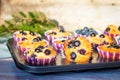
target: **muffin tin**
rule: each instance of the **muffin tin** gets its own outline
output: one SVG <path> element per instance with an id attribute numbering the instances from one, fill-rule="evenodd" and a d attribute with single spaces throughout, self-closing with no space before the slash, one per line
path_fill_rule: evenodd
<path id="1" fill-rule="evenodd" d="M 13 42 L 13 38 L 11 39 L 9 39 L 7 43 L 8 48 L 12 56 L 17 67 L 27 72 L 39 74 L 49 73 L 56 72 L 71 71 L 76 71 L 87 70 L 96 69 L 111 68 L 115 68 L 120 67 L 120 61 L 110 61 L 103 59 L 99 57 L 98 53 L 94 52 L 92 56 L 92 57 L 88 63 L 73 63 L 67 62 L 64 58 L 63 60 L 59 54 L 57 57 L 55 63 L 49 65 L 41 66 L 37 66 L 29 65 L 26 63 L 25 62 L 23 57 L 19 54 L 18 55 L 18 51 Z"/>

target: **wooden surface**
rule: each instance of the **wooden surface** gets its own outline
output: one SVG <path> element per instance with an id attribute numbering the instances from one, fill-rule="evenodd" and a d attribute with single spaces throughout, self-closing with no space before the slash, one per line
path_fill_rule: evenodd
<path id="1" fill-rule="evenodd" d="M 75 72 L 65 72 L 57 73 L 47 74 L 41 75 L 31 74 L 22 70 L 18 69 L 14 63 L 15 62 L 11 59 L 13 58 L 7 58 L 5 59 L 0 59 L 0 80 L 120 80 L 120 75 L 119 77 L 120 71 L 120 69 L 111 69 L 97 70 L 83 71 L 79 72 L 81 71 Z"/>

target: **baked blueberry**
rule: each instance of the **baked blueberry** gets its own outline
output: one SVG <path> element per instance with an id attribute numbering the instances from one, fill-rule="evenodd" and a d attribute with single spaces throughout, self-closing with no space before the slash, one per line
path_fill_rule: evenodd
<path id="1" fill-rule="evenodd" d="M 85 49 L 81 49 L 77 51 L 82 55 L 85 55 L 86 51 Z"/>
<path id="2" fill-rule="evenodd" d="M 65 42 L 65 40 L 60 41 L 63 42 Z"/>
<path id="3" fill-rule="evenodd" d="M 50 55 L 51 51 L 48 49 L 47 49 L 43 52 L 47 55 Z"/>
<path id="4" fill-rule="evenodd" d="M 36 42 L 41 41 L 41 37 L 36 37 L 38 38 L 34 38 L 33 41 L 34 42 Z"/>
<path id="5" fill-rule="evenodd" d="M 33 54 L 31 54 L 31 58 L 34 58 L 38 55 Z"/>
<path id="6" fill-rule="evenodd" d="M 21 31 L 19 32 L 23 35 L 27 35 L 27 33 L 23 31 Z"/>
<path id="7" fill-rule="evenodd" d="M 118 28 L 119 32 L 120 30 L 120 25 Z"/>
<path id="8" fill-rule="evenodd" d="M 44 46 L 39 46 L 36 48 L 40 49 L 44 49 Z"/>
<path id="9" fill-rule="evenodd" d="M 56 35 L 58 33 L 55 32 L 50 33 Z"/>
<path id="10" fill-rule="evenodd" d="M 71 52 L 70 57 L 72 60 L 76 60 L 75 59 L 77 56 L 75 52 Z"/>
<path id="11" fill-rule="evenodd" d="M 60 31 L 61 32 L 65 32 L 62 28 Z"/>
<path id="12" fill-rule="evenodd" d="M 37 48 L 36 47 L 35 52 L 40 53 L 38 52 L 42 52 L 43 51 L 39 48 Z"/>
<path id="13" fill-rule="evenodd" d="M 105 35 L 103 34 L 100 35 L 101 38 L 105 38 Z"/>
<path id="14" fill-rule="evenodd" d="M 105 31 L 108 31 L 106 32 L 110 31 L 110 30 L 109 26 L 108 29 L 107 27 Z"/>
<path id="15" fill-rule="evenodd" d="M 113 48 L 120 49 L 120 46 L 115 43 L 111 43 L 108 47 L 109 48 Z"/>
<path id="16" fill-rule="evenodd" d="M 30 35 L 34 36 L 35 34 L 35 32 L 30 31 Z"/>
<path id="17" fill-rule="evenodd" d="M 73 42 L 75 41 L 70 41 L 68 44 L 68 48 L 72 48 L 73 46 Z"/>
<path id="18" fill-rule="evenodd" d="M 91 37 L 95 37 L 97 35 L 95 33 L 91 33 L 90 35 Z"/>
<path id="19" fill-rule="evenodd" d="M 27 40 L 27 38 L 23 37 L 22 40 L 23 41 Z"/>
<path id="20" fill-rule="evenodd" d="M 75 40 L 77 41 L 74 41 L 74 46 L 77 47 L 80 45 L 80 41 L 79 40 Z"/>

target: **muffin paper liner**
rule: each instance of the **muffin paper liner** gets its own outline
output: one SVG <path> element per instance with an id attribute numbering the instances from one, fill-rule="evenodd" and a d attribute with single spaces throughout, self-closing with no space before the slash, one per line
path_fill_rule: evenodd
<path id="1" fill-rule="evenodd" d="M 105 31 L 104 34 L 105 34 L 110 37 L 113 38 L 119 35 L 119 34 L 114 35 L 116 34 L 112 34 L 110 33 Z"/>
<path id="2" fill-rule="evenodd" d="M 53 58 L 48 58 L 42 59 L 34 58 L 26 56 L 26 54 L 24 54 L 24 58 L 25 60 L 28 65 L 32 65 L 37 66 L 35 65 L 39 66 L 43 66 L 55 64 L 55 62 L 56 56 L 52 57 Z"/>
<path id="3" fill-rule="evenodd" d="M 44 33 L 44 34 L 46 38 L 50 43 L 51 45 L 53 41 L 53 40 L 58 39 L 64 39 L 62 38 L 67 39 L 68 39 L 72 37 L 72 34 L 70 32 L 70 36 L 62 37 L 57 38 L 59 37 L 51 37 L 53 36 L 46 34 L 49 32 L 51 32 L 51 30 L 49 30 Z"/>
<path id="4" fill-rule="evenodd" d="M 116 36 L 115 39 L 115 40 L 119 46 L 120 44 L 120 36 Z"/>
<path id="5" fill-rule="evenodd" d="M 98 52 L 100 56 L 101 57 L 105 60 L 112 61 L 116 61 L 120 60 L 120 53 L 115 53 L 104 51 L 99 49 L 99 47 L 97 47 Z"/>
<path id="6" fill-rule="evenodd" d="M 55 42 L 56 41 L 68 40 L 66 39 L 56 39 L 52 41 L 52 45 L 53 47 L 57 52 L 58 53 L 60 54 L 62 58 L 65 58 L 64 51 L 64 44 L 60 44 Z"/>

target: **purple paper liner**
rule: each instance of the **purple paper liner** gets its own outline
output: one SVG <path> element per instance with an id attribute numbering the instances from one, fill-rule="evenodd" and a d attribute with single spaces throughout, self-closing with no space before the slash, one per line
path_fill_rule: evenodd
<path id="1" fill-rule="evenodd" d="M 58 44 L 54 42 L 52 45 L 56 51 L 61 50 L 63 50 L 64 46 L 64 44 Z"/>
<path id="2" fill-rule="evenodd" d="M 120 34 L 112 34 L 108 32 L 104 31 L 106 32 L 103 33 L 112 38 L 113 38 L 119 35 Z"/>
<path id="3" fill-rule="evenodd" d="M 120 44 L 120 35 L 115 37 L 115 40 L 119 46 Z"/>
<path id="4" fill-rule="evenodd" d="M 16 42 L 17 43 L 22 41 L 22 39 L 17 37 L 14 35 L 13 36 L 14 42 Z"/>
<path id="5" fill-rule="evenodd" d="M 107 52 L 99 49 L 99 47 L 97 47 L 98 53 L 100 57 L 104 60 L 109 61 L 116 61 L 120 60 L 120 53 L 117 53 Z"/>
<path id="6" fill-rule="evenodd" d="M 24 58 L 25 62 L 29 65 L 36 66 L 44 66 L 56 64 L 55 63 L 56 56 L 55 56 L 51 58 L 47 58 L 43 59 L 33 58 L 25 55 L 27 54 L 24 52 Z"/>
<path id="7" fill-rule="evenodd" d="M 120 40 L 118 40 L 116 41 L 119 46 L 120 44 Z"/>

